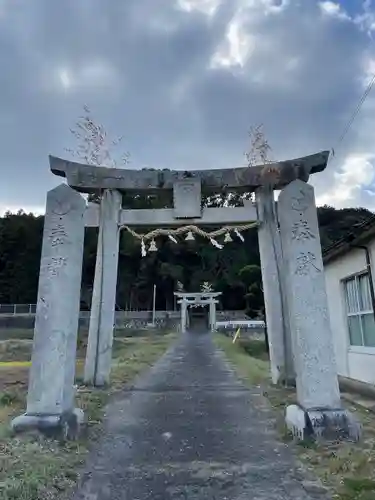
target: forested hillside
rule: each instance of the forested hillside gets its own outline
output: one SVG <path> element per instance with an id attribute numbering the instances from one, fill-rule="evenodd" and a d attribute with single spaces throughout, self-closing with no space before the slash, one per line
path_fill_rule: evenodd
<path id="1" fill-rule="evenodd" d="M 213 284 L 215 290 L 223 292 L 223 307 L 230 309 L 241 309 L 246 308 L 254 314 L 262 307 L 262 298 L 259 265 L 259 256 L 256 230 L 250 230 L 244 233 L 244 244 L 233 235 L 233 242 L 226 244 L 223 250 L 218 250 L 206 240 L 197 239 L 192 242 L 182 240 L 177 244 L 162 238 L 157 239 L 158 252 L 150 253 L 142 259 L 139 244 L 129 233 L 122 232 L 120 247 L 117 302 L 119 308 L 150 308 L 152 303 L 152 289 L 154 282 L 157 286 L 157 309 L 172 308 L 177 281 L 181 281 L 188 291 L 198 291 L 202 282 L 207 281 Z M 0 221 L 0 303 L 36 303 L 40 255 L 43 226 L 43 218 L 20 212 L 16 214 L 6 214 Z M 365 209 L 349 209 L 337 210 L 326 205 L 318 210 L 322 243 L 324 247 L 335 241 L 351 230 L 353 225 L 366 219 L 373 214 Z M 86 233 L 83 272 L 82 300 L 89 306 L 94 274 L 97 230 L 89 228 Z M 139 198 L 131 202 L 132 207 L 160 206 L 160 200 Z"/>

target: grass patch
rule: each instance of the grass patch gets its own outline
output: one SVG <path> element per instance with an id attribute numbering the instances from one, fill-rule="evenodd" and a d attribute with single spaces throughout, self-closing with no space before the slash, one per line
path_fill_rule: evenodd
<path id="1" fill-rule="evenodd" d="M 3 391 L 5 392 L 0 392 L 0 407 L 1 407 L 8 406 L 6 407 L 12 406 L 23 403 L 24 398 L 23 400 L 22 396 L 17 392 L 15 391 Z"/>
<path id="2" fill-rule="evenodd" d="M 269 362 L 264 359 L 264 355 L 257 350 L 260 346 L 252 346 L 244 347 L 243 341 L 233 345 L 232 339 L 221 335 L 215 335 L 215 342 L 226 354 L 229 360 L 233 364 L 242 380 L 249 385 L 262 385 L 263 394 L 274 409 L 276 420 L 276 425 L 280 434 L 280 438 L 292 448 L 306 468 L 319 477 L 332 494 L 332 498 L 336 500 L 375 500 L 375 415 L 371 412 L 353 404 L 343 403 L 361 421 L 363 428 L 363 439 L 358 443 L 349 442 L 333 443 L 309 441 L 294 442 L 290 434 L 286 429 L 284 421 L 285 406 L 294 403 L 296 398 L 294 390 L 272 386 L 269 374 Z M 255 353 L 258 357 L 249 356 L 248 351 Z"/>
<path id="3" fill-rule="evenodd" d="M 31 361 L 0 361 L 0 369 L 1 367 L 8 368 L 13 368 L 26 367 L 30 367 L 31 365 Z"/>
<path id="4" fill-rule="evenodd" d="M 215 336 L 215 340 L 218 346 L 223 350 L 224 350 L 229 360 L 233 363 L 242 379 L 251 384 L 255 384 L 257 385 L 268 381 L 269 377 L 269 365 L 268 361 L 254 357 L 249 360 L 249 356 L 244 347 L 246 344 L 247 349 L 251 350 L 250 343 L 251 342 L 239 340 L 234 345 L 231 338 L 219 334 Z M 259 351 L 259 346 L 255 348 Z"/>
<path id="5" fill-rule="evenodd" d="M 18 339 L 13 339 L 11 340 L 0 340 L 0 362 L 24 362 L 30 361 L 31 357 L 32 345 L 32 340 Z"/>
<path id="6" fill-rule="evenodd" d="M 266 346 L 264 340 L 259 340 L 243 339 L 239 338 L 239 344 L 246 353 L 250 356 L 264 361 L 269 365 L 269 355 L 266 349 Z"/>
<path id="7" fill-rule="evenodd" d="M 7 340 L 32 340 L 33 338 L 33 327 L 27 328 L 19 328 L 5 327 L 1 327 L 0 330 L 0 341 Z"/>
<path id="8" fill-rule="evenodd" d="M 88 423 L 84 436 L 75 442 L 61 444 L 44 438 L 36 434 L 12 436 L 9 430 L 10 419 L 24 410 L 25 404 L 25 391 L 8 390 L 0 393 L 0 455 L 1 459 L 0 476 L 0 500 L 44 500 L 55 498 L 61 493 L 69 490 L 77 480 L 80 468 L 84 463 L 91 443 L 98 437 L 105 407 L 112 395 L 141 372 L 153 364 L 173 341 L 174 335 L 155 336 L 153 331 L 140 337 L 114 342 L 112 380 L 111 386 L 104 389 L 97 389 L 79 386 L 77 394 L 77 406 L 85 411 Z"/>

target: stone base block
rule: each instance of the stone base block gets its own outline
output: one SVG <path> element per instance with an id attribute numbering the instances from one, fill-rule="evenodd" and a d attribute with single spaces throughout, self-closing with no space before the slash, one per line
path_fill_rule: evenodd
<path id="1" fill-rule="evenodd" d="M 308 439 L 322 439 L 330 441 L 335 440 L 351 440 L 358 441 L 361 436 L 361 425 L 349 411 L 342 409 L 335 410 L 331 409 L 323 410 L 305 410 L 296 405 L 291 405 L 287 407 L 285 420 L 288 428 L 296 438 L 301 440 Z"/>
<path id="2" fill-rule="evenodd" d="M 47 437 L 53 438 L 65 441 L 68 440 L 75 440 L 79 435 L 81 427 L 84 422 L 84 411 L 76 407 L 72 412 L 68 412 L 61 415 L 30 415 L 26 413 L 17 417 L 12 420 L 11 425 L 12 430 L 17 433 L 34 431 L 38 431 Z"/>

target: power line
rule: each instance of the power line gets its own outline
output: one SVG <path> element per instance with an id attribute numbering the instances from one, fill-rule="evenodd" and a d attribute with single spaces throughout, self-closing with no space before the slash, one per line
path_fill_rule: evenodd
<path id="1" fill-rule="evenodd" d="M 375 73 L 374 73 L 368 85 L 360 99 L 358 104 L 346 125 L 343 130 L 343 131 L 337 141 L 336 145 L 332 149 L 332 156 L 335 156 L 335 152 L 338 147 L 343 141 L 350 129 L 355 119 L 359 113 L 363 105 L 371 91 L 374 85 L 375 81 Z"/>

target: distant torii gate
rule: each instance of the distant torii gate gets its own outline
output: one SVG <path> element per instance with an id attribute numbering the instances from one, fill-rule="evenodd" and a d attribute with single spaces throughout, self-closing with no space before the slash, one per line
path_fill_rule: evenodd
<path id="1" fill-rule="evenodd" d="M 215 331 L 216 321 L 216 305 L 219 301 L 217 299 L 223 292 L 201 292 L 195 293 L 175 292 L 174 295 L 180 299 L 176 302 L 180 304 L 181 314 L 181 331 L 185 333 L 187 326 L 187 308 L 190 306 L 194 306 L 198 305 L 205 306 L 209 305 L 209 326 L 211 331 Z"/>
<path id="2" fill-rule="evenodd" d="M 98 247 L 84 378 L 86 383 L 101 386 L 110 381 L 120 229 L 124 226 L 140 227 L 219 226 L 247 224 L 254 222 L 258 225 L 258 235 L 269 342 L 272 380 L 277 384 L 293 375 L 293 363 L 296 373 L 298 406 L 292 405 L 287 408 L 286 422 L 293 432 L 303 438 L 307 433 L 321 434 L 332 432 L 338 436 L 355 435 L 357 428 L 348 412 L 342 409 L 329 319 L 316 208 L 313 187 L 308 184 L 309 175 L 326 169 L 329 153 L 325 151 L 308 157 L 258 166 L 229 169 L 182 171 L 144 169 L 137 170 L 96 167 L 49 157 L 52 173 L 67 179 L 67 184 L 62 184 L 48 193 L 44 229 L 32 358 L 26 413 L 12 421 L 13 428 L 20 431 L 27 428 L 72 430 L 82 417 L 82 411 L 74 408 L 75 398 L 74 381 L 84 235 L 85 226 L 99 226 Z M 128 210 L 122 208 L 122 193 L 162 194 L 169 191 L 173 192 L 174 208 Z M 202 208 L 202 193 L 208 196 L 224 192 L 255 192 L 256 204 L 246 200 L 241 207 Z M 88 205 L 79 193 L 100 194 L 100 205 Z M 273 189 L 281 191 L 276 210 Z"/>

